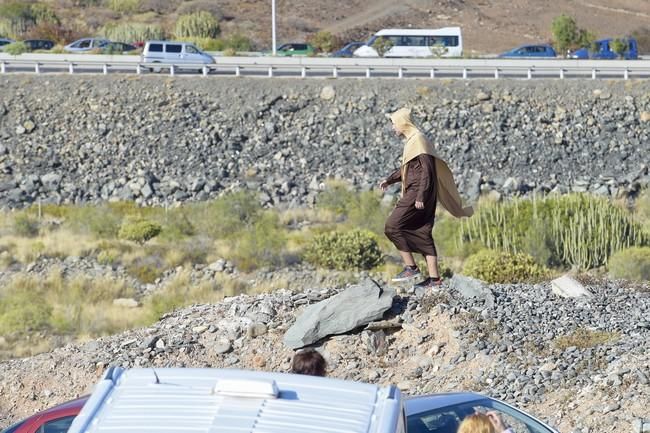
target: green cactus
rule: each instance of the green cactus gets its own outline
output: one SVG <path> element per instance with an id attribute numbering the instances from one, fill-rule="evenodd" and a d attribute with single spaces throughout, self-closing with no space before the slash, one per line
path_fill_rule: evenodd
<path id="1" fill-rule="evenodd" d="M 202 38 L 216 38 L 219 34 L 220 30 L 218 21 L 213 15 L 205 11 L 200 11 L 194 13 L 183 15 L 179 17 L 176 23 L 174 33 L 176 38 L 191 38 L 195 37 Z"/>

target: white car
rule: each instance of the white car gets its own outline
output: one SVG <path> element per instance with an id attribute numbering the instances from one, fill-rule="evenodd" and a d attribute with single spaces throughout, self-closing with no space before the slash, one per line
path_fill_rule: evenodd
<path id="1" fill-rule="evenodd" d="M 64 47 L 64 50 L 68 52 L 86 52 L 95 49 L 101 48 L 111 42 L 107 39 L 99 38 L 83 38 L 85 39 L 80 39 L 69 44 Z"/>
<path id="2" fill-rule="evenodd" d="M 214 57 L 202 51 L 193 44 L 186 42 L 164 41 L 146 41 L 141 60 L 145 63 L 157 63 L 169 65 L 172 64 L 181 69 L 186 65 L 191 69 L 196 69 L 197 66 L 206 65 L 215 63 Z M 161 68 L 152 68 L 152 70 L 158 72 Z"/>
<path id="3" fill-rule="evenodd" d="M 276 433 L 405 433 L 402 395 L 395 386 L 381 386 L 328 378 L 294 374 L 207 368 L 133 368 L 127 370 L 114 366 L 108 370 L 72 423 L 67 433 L 181 433 L 201 432 Z"/>
<path id="4" fill-rule="evenodd" d="M 456 392 L 413 397 L 406 399 L 404 404 L 407 420 L 407 433 L 456 433 L 461 422 L 465 417 L 477 412 L 496 411 L 515 433 L 559 433 L 558 431 L 530 415 L 502 401 L 480 394 L 469 392 Z"/>

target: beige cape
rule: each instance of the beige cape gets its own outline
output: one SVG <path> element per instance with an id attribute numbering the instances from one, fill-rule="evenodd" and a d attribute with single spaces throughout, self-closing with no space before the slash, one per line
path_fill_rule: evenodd
<path id="1" fill-rule="evenodd" d="M 451 171 L 445 161 L 440 158 L 436 153 L 433 145 L 410 120 L 410 109 L 403 108 L 391 114 L 391 119 L 393 123 L 406 137 L 401 164 L 402 184 L 402 194 L 404 194 L 407 181 L 406 177 L 407 173 L 406 167 L 408 162 L 422 154 L 427 154 L 434 157 L 436 172 L 436 178 L 437 198 L 440 204 L 452 215 L 456 217 L 470 217 L 473 213 L 473 209 L 471 206 L 463 207 L 461 198 L 459 194 Z"/>

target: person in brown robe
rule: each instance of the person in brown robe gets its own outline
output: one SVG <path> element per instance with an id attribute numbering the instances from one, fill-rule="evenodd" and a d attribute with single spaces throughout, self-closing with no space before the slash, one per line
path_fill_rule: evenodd
<path id="1" fill-rule="evenodd" d="M 406 281 L 422 276 L 413 257 L 413 253 L 419 253 L 425 257 L 429 276 L 414 286 L 426 288 L 441 284 L 441 280 L 438 269 L 437 253 L 432 234 L 437 202 L 440 201 L 441 205 L 456 217 L 470 216 L 474 213 L 472 207 L 463 207 L 451 172 L 446 163 L 437 156 L 433 145 L 411 121 L 409 109 L 403 108 L 390 115 L 394 131 L 405 138 L 405 142 L 401 166 L 379 184 L 384 192 L 388 186 L 398 182 L 402 182 L 402 195 L 385 224 L 385 233 L 399 251 L 405 265 L 404 270 L 394 277 L 393 281 Z"/>

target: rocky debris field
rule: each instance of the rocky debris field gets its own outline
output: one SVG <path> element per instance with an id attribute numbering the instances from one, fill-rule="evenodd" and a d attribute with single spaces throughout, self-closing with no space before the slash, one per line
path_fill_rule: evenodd
<path id="1" fill-rule="evenodd" d="M 536 414 L 564 432 L 638 432 L 643 428 L 643 420 L 649 417 L 647 406 L 650 396 L 650 320 L 649 286 L 630 286 L 621 281 L 597 280 L 583 282 L 592 296 L 576 299 L 558 297 L 549 284 L 485 285 L 455 277 L 434 292 L 413 294 L 379 283 L 381 287 L 399 292 L 383 318 L 357 330 L 322 340 L 316 344 L 328 360 L 330 376 L 383 384 L 394 383 L 410 394 L 466 389 L 480 391 L 506 400 Z M 286 333 L 307 306 L 332 297 L 346 288 L 318 286 L 303 291 L 282 289 L 269 294 L 231 297 L 215 305 L 195 305 L 166 315 L 153 326 L 76 345 L 70 345 L 34 357 L 0 363 L 0 427 L 48 406 L 87 393 L 107 366 L 180 366 L 246 368 L 287 372 L 293 351 L 282 342 Z M 355 309 L 355 302 L 345 302 L 328 321 L 344 321 Z"/>
<path id="2" fill-rule="evenodd" d="M 4 75 L 0 83 L 0 206 L 19 207 L 32 203 L 78 203 L 129 199 L 145 204 L 163 204 L 212 198 L 228 190 L 244 188 L 260 192 L 260 200 L 267 206 L 294 207 L 312 203 L 329 178 L 345 179 L 359 189 L 369 189 L 399 165 L 402 143 L 391 131 L 386 114 L 402 106 L 412 106 L 415 120 L 438 146 L 439 153 L 449 161 L 465 196 L 473 200 L 481 193 L 517 195 L 551 191 L 585 191 L 616 197 L 633 195 L 650 182 L 647 157 L 650 152 L 650 84 L 646 81 L 567 81 L 355 80 L 240 79 L 215 77 L 89 77 Z"/>

